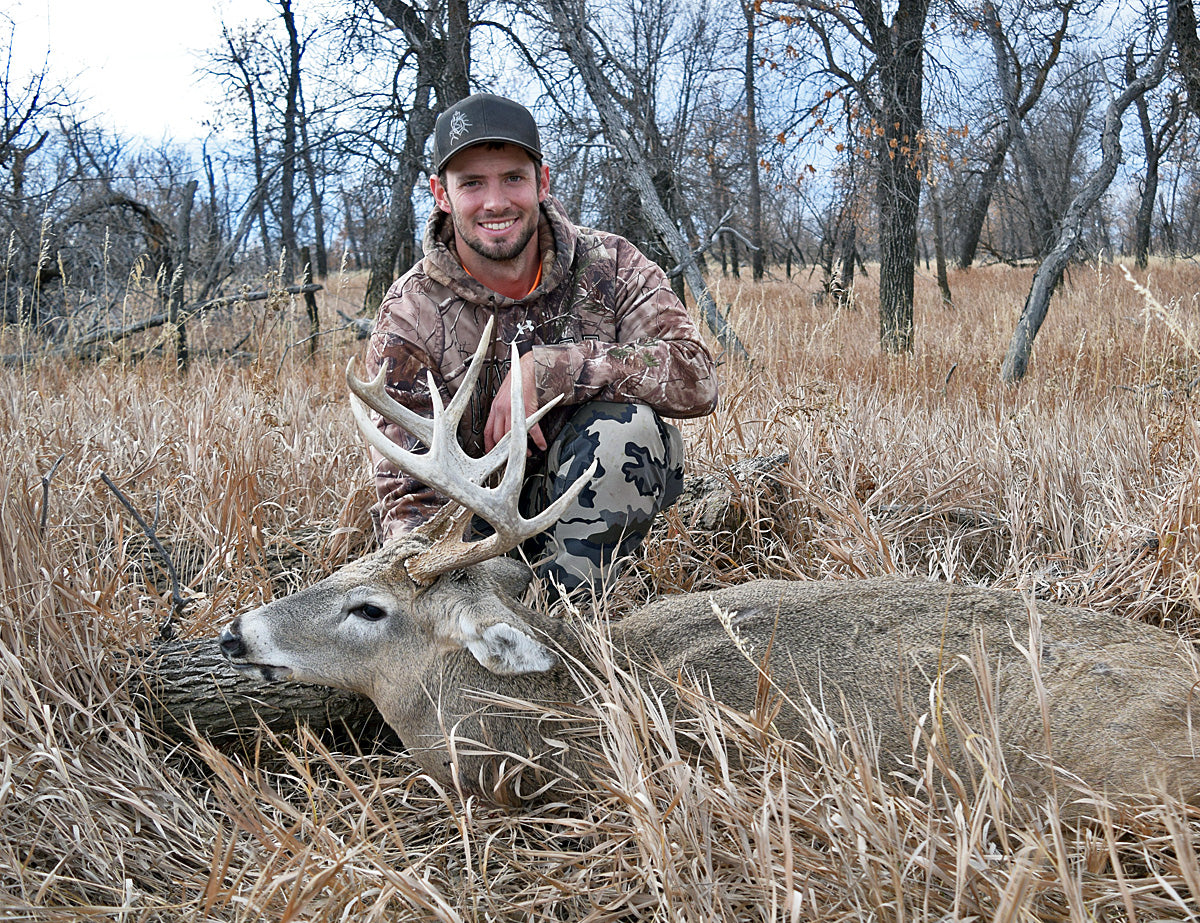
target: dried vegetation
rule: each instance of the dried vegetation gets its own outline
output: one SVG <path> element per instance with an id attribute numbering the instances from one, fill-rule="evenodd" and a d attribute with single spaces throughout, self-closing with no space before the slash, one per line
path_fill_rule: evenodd
<path id="1" fill-rule="evenodd" d="M 1088 822 L 1065 821 L 1051 805 L 1012 805 L 999 767 L 973 780 L 942 779 L 931 765 L 888 779 L 874 771 L 866 732 L 825 727 L 817 714 L 804 748 L 774 740 L 761 722 L 698 702 L 688 714 L 668 716 L 596 649 L 595 743 L 613 784 L 567 804 L 511 815 L 440 792 L 389 746 L 296 734 L 235 750 L 163 744 L 130 703 L 129 678 L 112 654 L 152 644 L 169 608 L 170 584 L 140 529 L 99 478 L 107 473 L 169 546 L 191 601 L 180 631 L 205 637 L 238 610 L 323 575 L 366 546 L 368 491 L 363 456 L 344 405 L 341 367 L 357 346 L 346 334 L 326 337 L 314 364 L 284 345 L 300 338 L 301 307 L 265 306 L 238 363 L 195 362 L 184 379 L 168 363 L 118 354 L 79 366 L 48 357 L 4 372 L 0 409 L 0 920 L 935 920 L 1194 920 L 1200 893 L 1200 811 L 1163 799 L 1120 810 L 1099 804 Z M 1023 589 L 1045 598 L 1114 611 L 1200 639 L 1200 443 L 1195 390 L 1200 377 L 1200 271 L 1187 263 L 1153 267 L 1146 297 L 1113 266 L 1078 268 L 1041 334 L 1029 380 L 1011 392 L 999 384 L 998 365 L 1029 280 L 1024 272 L 991 266 L 952 277 L 957 307 L 946 311 L 931 279 L 920 279 L 916 355 L 899 360 L 879 355 L 874 312 L 815 306 L 801 284 L 720 282 L 718 297 L 756 358 L 753 370 L 725 365 L 720 413 L 685 426 L 695 468 L 728 485 L 737 515 L 707 515 L 703 529 L 673 514 L 604 606 L 611 615 L 654 594 L 713 588 L 760 576 L 833 579 L 897 571 Z M 747 457 L 789 454 L 777 484 L 731 482 L 722 472 Z M 352 279 L 327 292 L 326 312 L 355 304 Z M 711 744 L 699 758 L 679 750 L 678 731 Z M 205 334 L 218 341 L 247 318 L 234 314 Z"/>

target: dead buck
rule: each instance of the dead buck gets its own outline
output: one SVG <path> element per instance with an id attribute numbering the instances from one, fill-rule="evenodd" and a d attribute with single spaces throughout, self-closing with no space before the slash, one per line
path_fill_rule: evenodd
<path id="1" fill-rule="evenodd" d="M 762 703 L 765 675 L 776 702 L 770 731 L 802 742 L 812 725 L 807 712 L 816 706 L 838 724 L 871 729 L 884 771 L 913 765 L 914 739 L 947 755 L 953 769 L 980 772 L 980 740 L 996 740 L 1013 789 L 1037 792 L 1075 780 L 1114 795 L 1167 791 L 1190 802 L 1200 800 L 1200 764 L 1193 712 L 1198 671 L 1188 645 L 1171 633 L 1110 615 L 1023 600 L 1015 593 L 898 578 L 854 581 L 796 582 L 760 580 L 715 592 L 666 597 L 613 623 L 610 634 L 616 654 L 664 679 L 692 678 L 725 705 L 748 714 Z M 416 416 L 385 394 L 383 373 L 368 385 L 347 370 L 354 414 L 368 441 L 403 470 L 455 501 L 418 532 L 399 538 L 307 589 L 237 617 L 221 635 L 220 648 L 235 666 L 270 681 L 288 679 L 349 689 L 370 697 L 425 771 L 441 782 L 500 803 L 518 803 L 558 777 L 587 777 L 593 766 L 560 725 L 500 703 L 544 703 L 546 715 L 568 709 L 584 695 L 570 666 L 587 660 L 579 636 L 568 622 L 531 610 L 519 601 L 531 578 L 527 566 L 503 555 L 556 520 L 563 502 L 528 521 L 517 512 L 528 428 L 541 414 L 525 420 L 518 360 L 512 362 L 513 433 L 482 459 L 468 457 L 457 443 L 456 430 L 479 373 L 483 344 L 456 396 L 444 411 L 433 383 L 434 419 Z M 380 434 L 362 403 L 415 434 L 430 447 L 424 456 L 406 452 Z M 462 540 L 472 512 L 496 530 L 481 542 Z M 655 683 L 659 694 L 671 698 L 678 688 L 666 680 Z M 481 486 L 501 465 L 506 468 L 498 487 Z M 570 488 L 569 498 L 583 489 L 591 471 Z"/>

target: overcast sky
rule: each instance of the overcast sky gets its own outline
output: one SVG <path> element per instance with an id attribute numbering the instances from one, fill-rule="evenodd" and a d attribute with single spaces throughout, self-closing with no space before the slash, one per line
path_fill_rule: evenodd
<path id="1" fill-rule="evenodd" d="M 38 67 L 48 54 L 53 77 L 69 86 L 73 95 L 83 103 L 83 113 L 127 135 L 139 135 L 154 143 L 165 138 L 184 141 L 206 134 L 200 123 L 210 111 L 213 91 L 199 83 L 195 74 L 201 52 L 219 42 L 221 14 L 228 11 L 232 3 L 209 0 L 0 0 L 0 10 L 15 22 L 14 61 L 25 70 Z M 267 7 L 256 0 L 240 0 L 236 5 L 238 18 L 260 14 Z M 9 37 L 6 33 L 1 41 L 7 46 Z"/>

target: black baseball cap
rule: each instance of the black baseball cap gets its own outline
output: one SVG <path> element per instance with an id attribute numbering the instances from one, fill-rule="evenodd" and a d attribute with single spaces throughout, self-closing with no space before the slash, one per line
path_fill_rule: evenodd
<path id="1" fill-rule="evenodd" d="M 479 93 L 462 100 L 442 112 L 436 120 L 433 145 L 433 158 L 435 171 L 440 172 L 451 158 L 463 149 L 480 143 L 491 142 L 511 143 L 526 149 L 538 163 L 542 158 L 538 128 L 531 113 L 523 106 L 511 100 L 491 94 Z"/>

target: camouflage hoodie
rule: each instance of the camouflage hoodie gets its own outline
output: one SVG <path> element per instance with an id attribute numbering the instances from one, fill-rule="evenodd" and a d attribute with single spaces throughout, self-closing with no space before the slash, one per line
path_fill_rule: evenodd
<path id="1" fill-rule="evenodd" d="M 400 402 L 429 417 L 432 412 L 425 372 L 430 369 L 445 400 L 457 391 L 489 317 L 496 320 L 487 361 L 459 430 L 459 441 L 470 455 L 483 455 L 483 432 L 493 399 L 509 368 L 511 344 L 515 341 L 521 354 L 533 350 L 539 404 L 563 394 L 563 401 L 540 424 L 548 442 L 552 440 L 576 405 L 592 400 L 644 403 L 666 417 L 684 418 L 709 414 L 717 403 L 717 385 L 712 357 L 661 269 L 621 237 L 573 225 L 559 202 L 549 195 L 543 203 L 538 235 L 542 261 L 541 280 L 533 292 L 519 300 L 494 293 L 465 272 L 456 253 L 450 216 L 435 208 L 426 228 L 423 260 L 393 284 L 385 296 L 367 352 L 367 370 L 372 376 L 386 365 L 389 392 Z M 423 522 L 445 501 L 435 492 L 403 474 L 372 450 L 379 500 L 375 512 L 382 540 L 404 532 Z M 398 427 L 379 419 L 382 432 L 407 449 L 420 444 Z"/>

